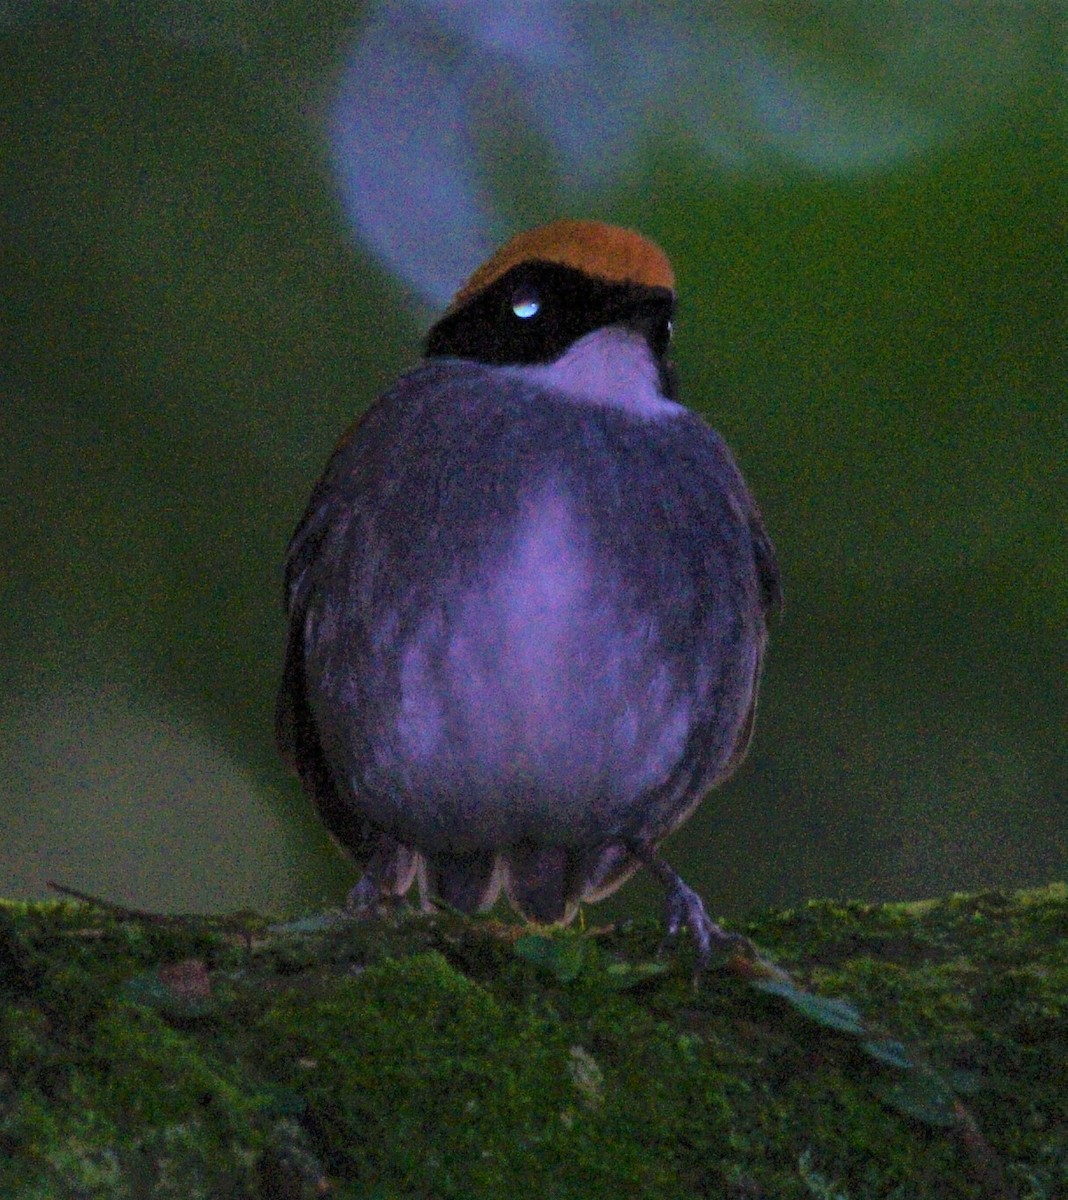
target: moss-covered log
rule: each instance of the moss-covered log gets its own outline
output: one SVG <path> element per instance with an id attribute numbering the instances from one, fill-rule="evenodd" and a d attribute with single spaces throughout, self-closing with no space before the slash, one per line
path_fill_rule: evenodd
<path id="1" fill-rule="evenodd" d="M 882 906 L 822 903 L 756 917 L 745 932 L 806 991 L 800 997 L 843 997 L 864 1015 L 865 1032 L 850 1031 L 849 1009 L 799 1003 L 754 987 L 725 963 L 693 986 L 687 945 L 656 959 L 660 931 L 652 924 L 540 936 L 491 921 L 410 914 L 362 922 L 293 924 L 279 931 L 254 918 L 154 922 L 71 902 L 2 905 L 0 916 L 0 1196 L 21 1198 L 232 1197 L 444 1198 L 590 1197 L 925 1197 L 1068 1197 L 1068 887 L 1058 886 L 1016 895 L 988 894 Z"/>

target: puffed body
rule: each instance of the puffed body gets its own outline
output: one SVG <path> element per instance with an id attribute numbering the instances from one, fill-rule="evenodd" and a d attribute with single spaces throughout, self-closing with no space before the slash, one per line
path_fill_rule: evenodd
<path id="1" fill-rule="evenodd" d="M 778 598 L 774 557 L 755 506 L 726 445 L 697 415 L 667 399 L 654 408 L 588 402 L 515 371 L 441 357 L 410 371 L 377 401 L 333 455 L 291 543 L 287 565 L 288 646 L 278 713 L 279 737 L 334 836 L 385 891 L 404 892 L 418 870 L 424 889 L 467 911 L 492 903 L 502 886 L 524 915 L 544 922 L 569 918 L 578 901 L 607 895 L 639 865 L 633 846 L 656 846 L 742 758 L 751 732 L 769 610 Z"/>

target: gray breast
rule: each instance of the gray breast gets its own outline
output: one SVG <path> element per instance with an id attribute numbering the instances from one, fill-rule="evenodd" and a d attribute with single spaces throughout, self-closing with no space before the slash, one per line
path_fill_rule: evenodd
<path id="1" fill-rule="evenodd" d="M 655 604 L 629 593 L 624 579 L 596 548 L 564 487 L 556 480 L 524 501 L 512 528 L 455 597 L 426 611 L 399 648 L 399 710 L 394 728 L 374 746 L 376 776 L 392 784 L 384 793 L 421 798 L 400 812 L 369 814 L 407 825 L 406 835 L 420 845 L 511 844 L 522 839 L 584 844 L 622 830 L 639 798 L 664 782 L 680 758 L 692 726 L 694 678 L 682 679 L 660 642 Z"/>
<path id="2" fill-rule="evenodd" d="M 305 676 L 315 731 L 336 786 L 354 814 L 407 845 L 426 852 L 492 850 L 517 844 L 588 846 L 633 836 L 660 838 L 683 817 L 744 746 L 765 632 L 746 492 L 728 451 L 705 424 L 686 412 L 658 420 L 607 406 L 577 405 L 467 365 L 422 368 L 387 398 L 335 460 L 307 534 L 309 566 Z"/>

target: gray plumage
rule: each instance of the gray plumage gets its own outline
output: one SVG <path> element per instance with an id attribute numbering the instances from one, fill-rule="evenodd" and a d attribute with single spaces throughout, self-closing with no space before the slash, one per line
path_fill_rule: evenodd
<path id="1" fill-rule="evenodd" d="M 637 850 L 654 848 L 741 759 L 750 737 L 769 614 L 779 599 L 776 561 L 755 505 L 723 440 L 693 413 L 666 402 L 663 416 L 581 401 L 510 370 L 437 358 L 408 373 L 374 405 L 332 457 L 288 549 L 286 580 L 289 633 L 277 720 L 279 740 L 331 832 L 364 870 L 363 896 L 405 892 L 418 871 L 423 889 L 468 912 L 491 903 L 502 886 L 523 915 L 543 922 L 569 918 L 578 902 L 609 893 L 641 864 Z"/>

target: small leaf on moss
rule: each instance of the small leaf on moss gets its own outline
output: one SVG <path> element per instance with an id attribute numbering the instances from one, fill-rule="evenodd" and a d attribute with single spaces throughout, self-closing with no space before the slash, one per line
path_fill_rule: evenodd
<path id="1" fill-rule="evenodd" d="M 791 983 L 777 980 L 755 980 L 751 985 L 762 991 L 782 997 L 806 1018 L 820 1025 L 843 1032 L 860 1035 L 867 1031 L 858 1010 L 850 1003 L 844 999 L 824 997 L 799 989 Z"/>
<path id="2" fill-rule="evenodd" d="M 336 910 L 330 910 L 285 922 L 273 924 L 267 927 L 269 932 L 275 934 L 307 934 L 324 932 L 336 928 L 347 920 L 351 920 L 343 912 Z"/>
<path id="3" fill-rule="evenodd" d="M 586 942 L 580 938 L 570 937 L 553 938 L 537 934 L 526 934 L 518 939 L 514 948 L 516 956 L 551 973 L 560 983 L 568 983 L 575 979 L 582 969 L 585 958 Z"/>
<path id="4" fill-rule="evenodd" d="M 750 983 L 765 982 L 773 982 L 785 985 L 796 989 L 788 973 L 774 963 L 757 954 L 752 956 L 735 953 L 728 959 L 728 968 L 734 976 Z"/>
<path id="5" fill-rule="evenodd" d="M 761 978 L 752 980 L 752 986 L 756 989 L 788 999 L 799 993 L 799 989 L 790 980 L 782 980 Z"/>
<path id="6" fill-rule="evenodd" d="M 905 1047 L 899 1040 L 887 1039 L 879 1040 L 869 1040 L 862 1043 L 862 1048 L 870 1057 L 883 1064 L 907 1070 L 915 1065 L 909 1057 Z"/>

